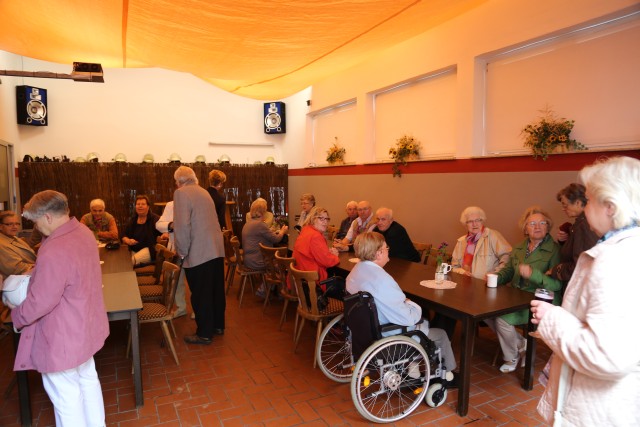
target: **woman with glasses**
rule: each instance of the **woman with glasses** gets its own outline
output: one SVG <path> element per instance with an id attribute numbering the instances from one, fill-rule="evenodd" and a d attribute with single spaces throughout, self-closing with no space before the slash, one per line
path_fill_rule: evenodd
<path id="1" fill-rule="evenodd" d="M 538 288 L 555 291 L 554 304 L 558 305 L 560 301 L 560 290 L 563 283 L 545 273 L 560 261 L 560 252 L 558 244 L 554 241 L 549 232 L 553 225 L 549 215 L 538 206 L 532 206 L 526 210 L 521 219 L 520 224 L 525 236 L 524 241 L 514 247 L 507 263 L 498 273 L 498 285 L 510 284 L 510 286 L 532 293 Z M 516 330 L 515 326 L 528 323 L 529 310 L 526 309 L 484 321 L 497 333 L 505 363 L 499 368 L 502 373 L 514 372 L 520 360 L 524 361 L 524 353 L 526 349 L 526 339 Z"/>
<path id="2" fill-rule="evenodd" d="M 508 261 L 512 248 L 501 233 L 485 226 L 486 216 L 484 210 L 475 206 L 471 206 L 464 209 L 459 220 L 467 229 L 467 233 L 458 239 L 452 255 L 452 263 L 453 271 L 457 273 L 484 279 L 487 273 L 495 273 L 504 267 Z"/>
<path id="3" fill-rule="evenodd" d="M 321 207 L 314 207 L 308 213 L 299 236 L 296 240 L 294 247 L 293 254 L 296 264 L 296 268 L 306 271 L 317 271 L 319 276 L 319 282 L 328 278 L 327 268 L 335 266 L 339 263 L 338 251 L 335 247 L 330 249 L 324 236 L 330 220 L 327 210 Z"/>
<path id="4" fill-rule="evenodd" d="M 2 211 L 0 214 L 0 273 L 5 278 L 11 275 L 19 275 L 24 274 L 29 271 L 34 267 L 36 259 L 36 254 L 32 248 L 22 239 L 17 237 L 21 226 L 21 219 L 14 211 Z"/>

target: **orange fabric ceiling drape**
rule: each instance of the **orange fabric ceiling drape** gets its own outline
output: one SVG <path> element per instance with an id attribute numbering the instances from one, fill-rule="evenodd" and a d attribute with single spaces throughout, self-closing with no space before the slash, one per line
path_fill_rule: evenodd
<path id="1" fill-rule="evenodd" d="M 482 0 L 301 0 L 297 1 L 277 0 L 103 0 L 97 1 L 75 0 L 0 0 L 0 50 L 51 62 L 70 64 L 75 61 L 101 63 L 104 69 L 119 67 L 157 67 L 191 73 L 227 91 L 256 99 L 278 99 L 291 95 L 325 77 L 352 66 L 384 49 L 423 32 L 486 1 Z M 108 69 L 104 78 L 108 82 Z"/>

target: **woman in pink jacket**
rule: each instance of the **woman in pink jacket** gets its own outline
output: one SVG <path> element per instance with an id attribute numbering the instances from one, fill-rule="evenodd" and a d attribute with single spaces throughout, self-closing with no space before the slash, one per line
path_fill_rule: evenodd
<path id="1" fill-rule="evenodd" d="M 633 266 L 637 264 L 640 244 L 640 160 L 624 157 L 617 157 L 584 168 L 579 175 L 586 188 L 587 203 L 584 211 L 590 227 L 601 238 L 596 245 L 581 254 L 565 292 L 562 306 L 555 306 L 539 301 L 531 301 L 533 323 L 539 324 L 538 333 L 553 352 L 548 383 L 537 410 L 550 424 L 574 426 L 640 426 L 640 342 L 634 334 L 640 296 L 637 274 Z"/>
<path id="2" fill-rule="evenodd" d="M 103 299 L 101 270 L 98 250 L 93 233 L 74 218 L 70 218 L 67 197 L 63 194 L 50 189 L 34 195 L 25 206 L 23 216 L 33 221 L 46 238 L 42 244 L 32 274 L 26 299 L 12 310 L 13 325 L 21 334 L 14 369 L 19 370 L 34 369 L 42 373 L 43 385 L 53 404 L 57 426 L 105 426 L 105 415 L 101 387 L 95 367 L 93 356 L 102 347 L 109 332 L 108 321 Z"/>

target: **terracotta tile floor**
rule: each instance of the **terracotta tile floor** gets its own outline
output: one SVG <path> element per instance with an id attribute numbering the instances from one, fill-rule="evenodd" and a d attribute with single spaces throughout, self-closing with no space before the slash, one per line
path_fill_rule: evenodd
<path id="1" fill-rule="evenodd" d="M 324 377 L 320 370 L 312 367 L 315 328 L 307 324 L 298 349 L 294 355 L 292 338 L 294 311 L 292 307 L 282 331 L 276 330 L 283 303 L 275 300 L 263 316 L 261 300 L 247 294 L 239 310 L 236 295 L 237 283 L 227 298 L 227 328 L 224 336 L 215 338 L 212 346 L 189 346 L 182 341 L 182 337 L 195 331 L 193 321 L 187 316 L 174 320 L 179 339 L 175 340 L 180 363 L 177 367 L 167 348 L 160 347 L 161 331 L 158 325 L 148 324 L 142 326 L 141 350 L 145 405 L 139 409 L 135 408 L 130 361 L 125 358 L 127 331 L 125 322 L 111 323 L 111 333 L 104 348 L 95 356 L 103 389 L 108 426 L 283 426 L 306 425 L 314 426 L 369 425 L 353 407 L 348 384 L 336 384 Z M 532 392 L 521 389 L 522 369 L 513 374 L 501 374 L 491 363 L 497 344 L 496 338 L 488 328 L 480 328 L 480 336 L 476 339 L 469 413 L 466 417 L 456 416 L 457 391 L 451 391 L 445 405 L 435 409 L 423 404 L 413 414 L 396 424 L 404 426 L 460 426 L 472 423 L 476 426 L 543 426 L 535 408 L 543 389 L 537 382 Z M 20 426 L 16 387 L 6 396 L 5 392 L 12 378 L 13 348 L 9 336 L 0 340 L 0 426 Z M 32 371 L 30 378 L 34 426 L 53 426 L 54 422 L 52 407 L 42 387 L 40 377 Z M 548 349 L 539 344 L 536 362 L 536 373 L 542 368 L 549 355 Z M 456 354 L 460 336 L 458 330 L 453 343 Z"/>

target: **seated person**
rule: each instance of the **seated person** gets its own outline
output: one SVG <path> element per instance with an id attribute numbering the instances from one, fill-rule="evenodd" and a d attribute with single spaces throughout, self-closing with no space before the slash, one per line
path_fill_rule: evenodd
<path id="1" fill-rule="evenodd" d="M 81 219 L 80 222 L 88 227 L 94 234 L 96 240 L 105 241 L 109 241 L 118 240 L 118 231 L 114 217 L 112 215 L 105 211 L 105 202 L 100 199 L 95 199 L 90 202 L 90 213 L 85 214 Z"/>
<path id="2" fill-rule="evenodd" d="M 251 209 L 249 213 L 251 217 L 242 228 L 242 243 L 244 254 L 244 263 L 247 268 L 258 270 L 265 268 L 263 256 L 259 244 L 261 243 L 266 246 L 270 246 L 281 241 L 288 230 L 288 226 L 283 226 L 277 234 L 264 222 L 263 218 L 267 208 L 266 200 L 259 198 L 254 201 L 251 205 Z"/>
<path id="3" fill-rule="evenodd" d="M 347 203 L 346 208 L 347 217 L 341 222 L 340 227 L 335 237 L 337 239 L 341 240 L 345 238 L 353 221 L 358 217 L 357 206 L 357 201 L 351 201 Z"/>
<path id="4" fill-rule="evenodd" d="M 346 279 L 346 289 L 351 295 L 361 291 L 369 292 L 375 299 L 380 324 L 391 323 L 403 326 L 413 326 L 422 320 L 422 311 L 420 306 L 407 298 L 397 283 L 383 268 L 389 260 L 389 249 L 383 236 L 376 232 L 364 232 L 357 237 L 354 244 L 356 256 L 360 259 Z M 417 327 L 442 350 L 443 363 L 449 371 L 453 371 L 457 366 L 450 342 L 446 334 L 442 329 L 430 328 L 427 321 L 423 320 Z M 455 378 L 446 385 L 451 388 L 456 386 Z M 384 336 L 393 334 L 393 332 L 386 332 Z"/>
<path id="5" fill-rule="evenodd" d="M 127 245 L 132 253 L 132 261 L 134 265 L 148 264 L 155 260 L 155 248 L 157 237 L 161 234 L 156 228 L 156 224 L 159 218 L 158 215 L 150 211 L 150 203 L 149 198 L 145 195 L 137 195 L 135 205 L 135 213 L 129 222 L 125 230 L 122 242 Z"/>
<path id="6" fill-rule="evenodd" d="M 267 227 L 271 228 L 273 227 L 274 217 L 272 213 L 266 210 L 267 202 L 264 198 L 257 198 L 254 202 L 254 203 L 258 201 L 259 201 L 264 204 L 265 208 L 265 211 L 262 217 L 262 221 L 267 225 Z M 251 211 L 249 211 L 246 215 L 246 222 L 248 222 L 252 219 L 251 216 Z"/>
<path id="7" fill-rule="evenodd" d="M 300 201 L 301 208 L 302 210 L 298 222 L 294 228 L 300 232 L 305 223 L 307 216 L 312 208 L 316 206 L 316 201 L 314 195 L 310 193 L 305 193 L 301 196 Z"/>
<path id="8" fill-rule="evenodd" d="M 383 235 L 389 249 L 389 257 L 403 259 L 414 262 L 420 262 L 421 259 L 420 254 L 415 248 L 407 232 L 403 226 L 393 220 L 393 210 L 383 207 L 377 210 L 376 213 L 378 220 L 377 224 L 372 231 L 378 232 Z"/>
<path id="9" fill-rule="evenodd" d="M 36 259 L 36 254 L 32 248 L 22 239 L 17 236 L 20 230 L 21 224 L 21 219 L 14 211 L 2 211 L 0 214 L 0 272 L 5 278 L 10 275 L 22 275 L 29 271 L 34 267 Z"/>
<path id="10" fill-rule="evenodd" d="M 484 280 L 487 273 L 495 273 L 504 267 L 508 261 L 511 251 L 511 246 L 499 232 L 485 226 L 486 215 L 483 209 L 475 206 L 471 206 L 464 209 L 460 218 L 460 222 L 467 229 L 467 233 L 459 238 L 453 251 L 451 264 L 454 272 Z"/>
<path id="11" fill-rule="evenodd" d="M 315 207 L 310 210 L 300 233 L 294 244 L 293 257 L 295 258 L 296 268 L 305 271 L 318 271 L 319 282 L 328 278 L 327 268 L 335 266 L 339 263 L 338 252 L 337 248 L 329 248 L 324 235 L 330 220 L 327 210 L 321 207 Z"/>
<path id="12" fill-rule="evenodd" d="M 342 240 L 336 239 L 332 245 L 340 251 L 345 251 L 349 250 L 349 246 L 353 243 L 356 237 L 363 232 L 370 231 L 375 227 L 377 221 L 372 212 L 370 204 L 368 201 L 359 201 L 357 208 L 358 216 L 352 223 L 346 235 Z"/>

